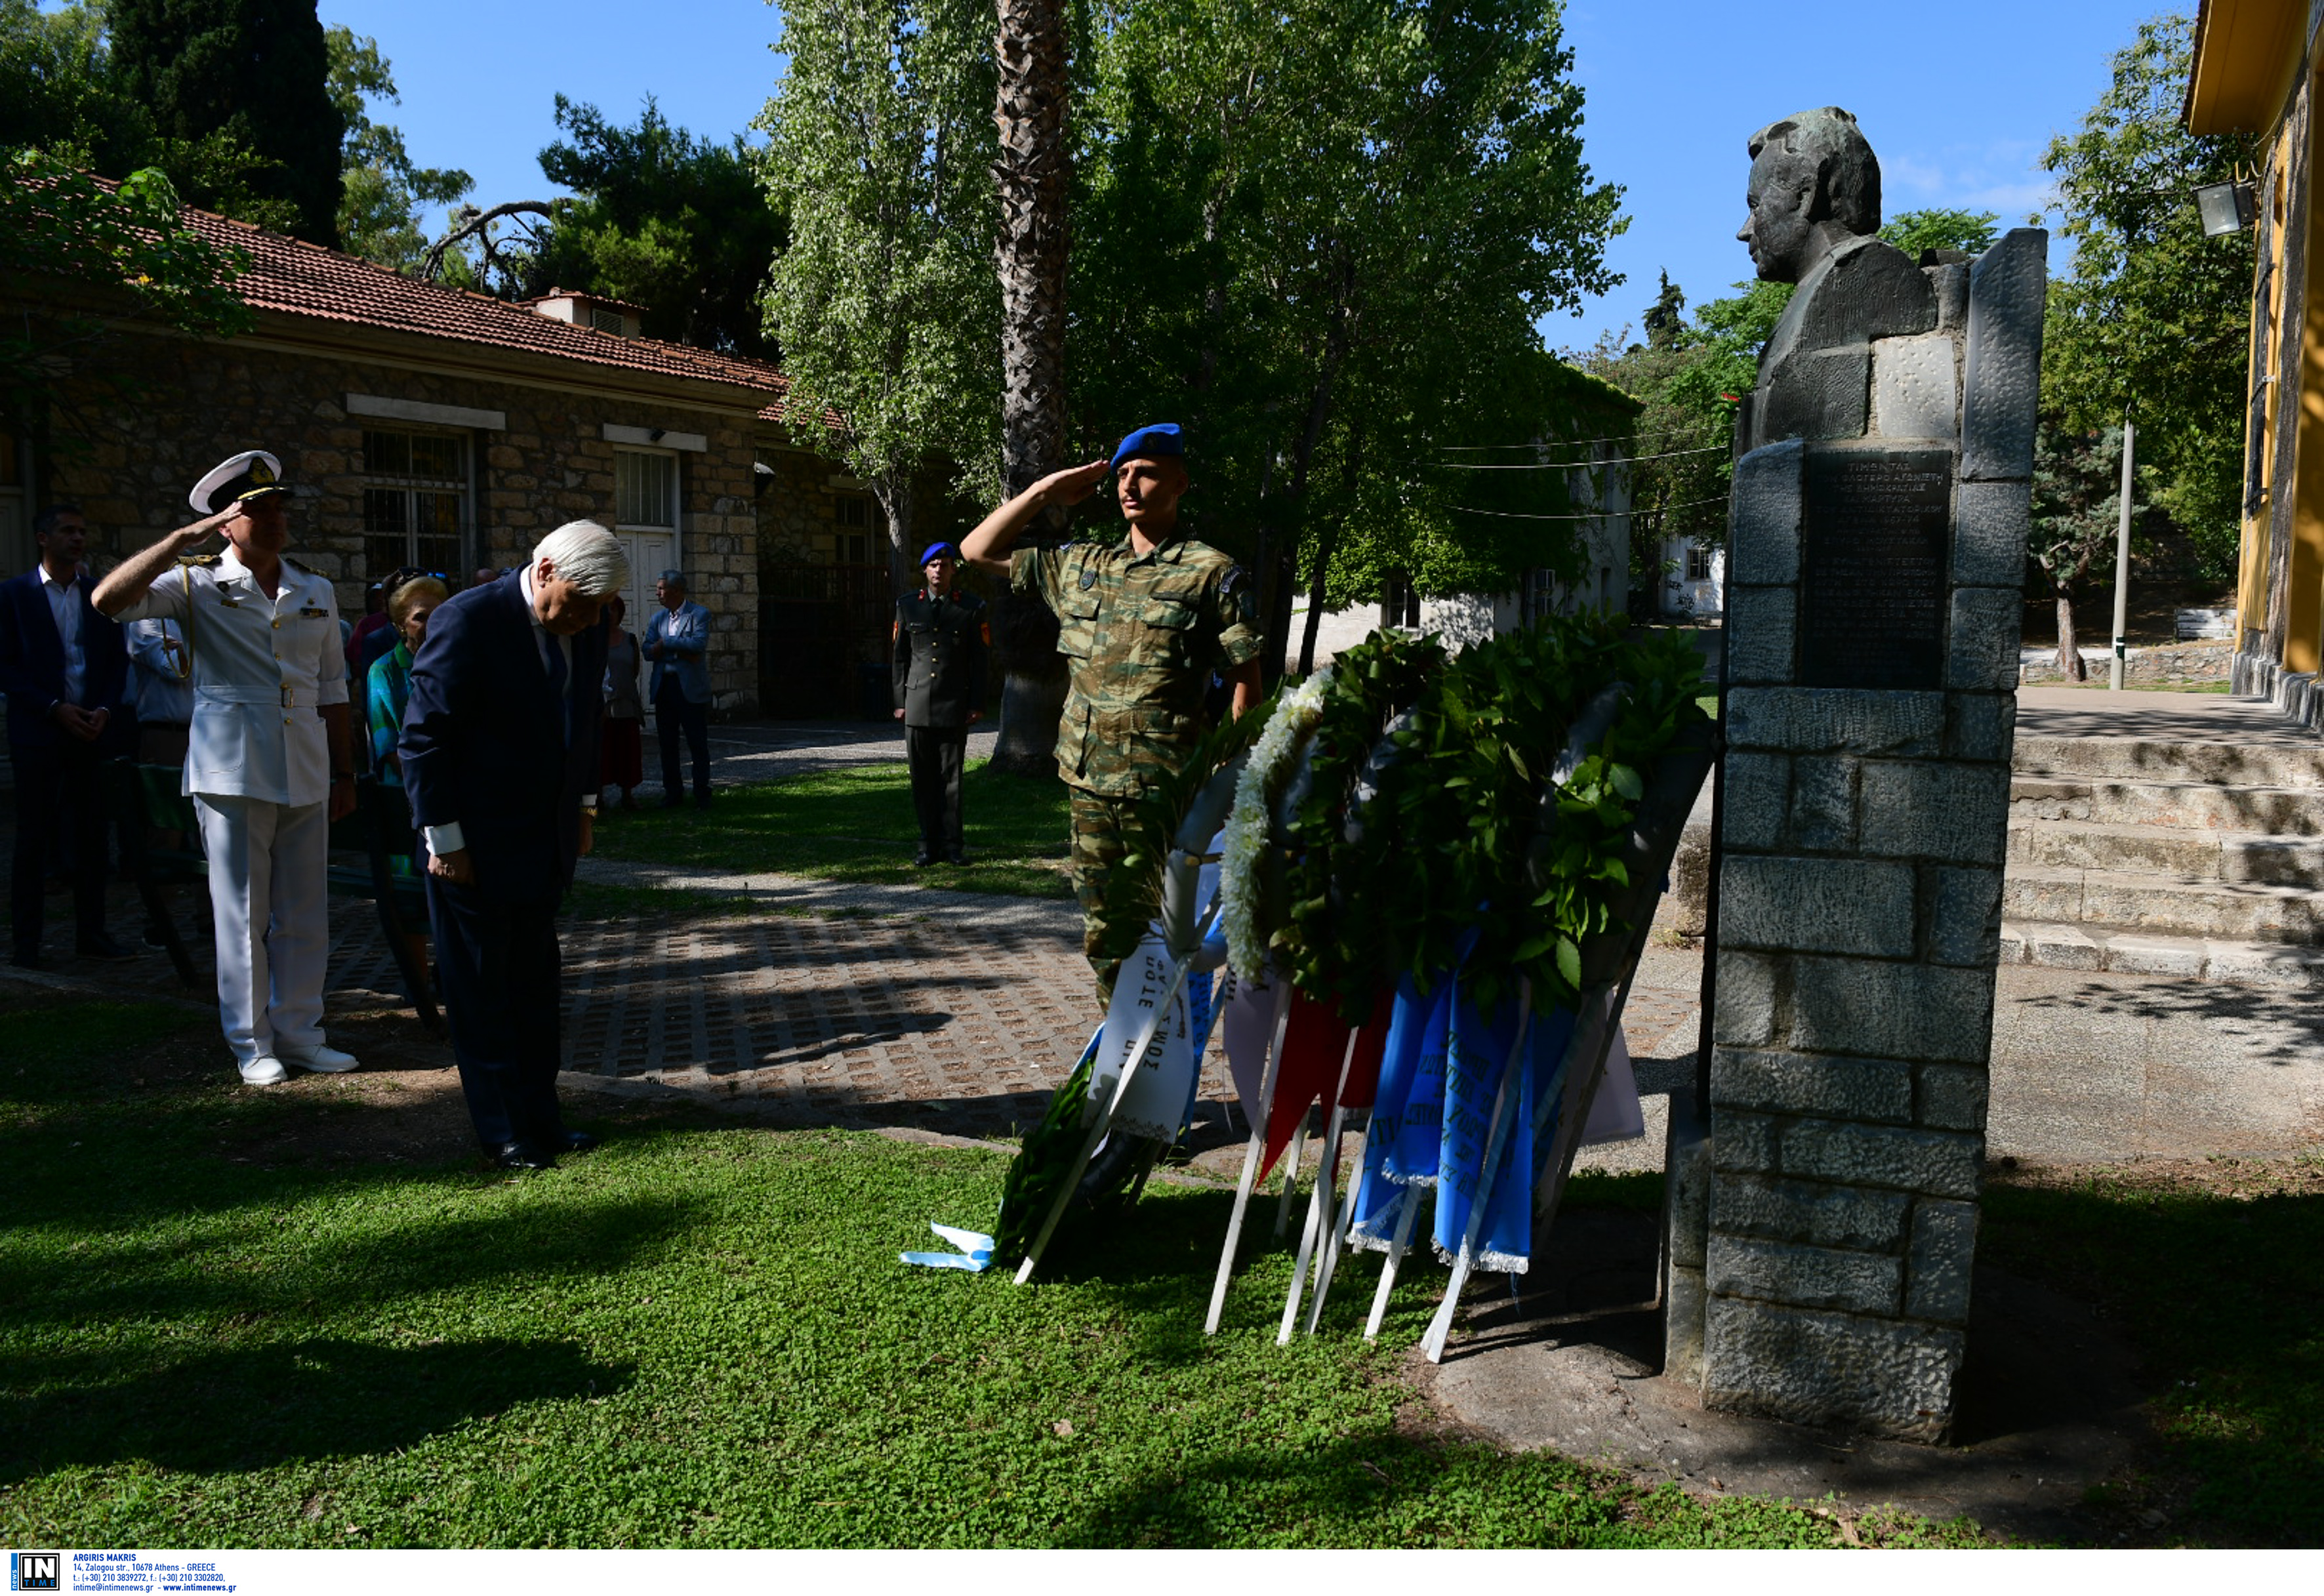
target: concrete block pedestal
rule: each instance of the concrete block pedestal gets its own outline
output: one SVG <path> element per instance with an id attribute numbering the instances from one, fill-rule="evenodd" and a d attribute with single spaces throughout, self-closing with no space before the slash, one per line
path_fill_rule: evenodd
<path id="1" fill-rule="evenodd" d="M 1726 763 L 1709 1103 L 1673 1118 L 1665 1371 L 1698 1384 L 1711 1406 L 1912 1439 L 1940 1440 L 1950 1425 L 1969 1315 L 2009 795 L 2011 739 L 2047 235 L 2021 228 L 1970 264 L 1928 267 L 1933 329 L 1902 313 L 1853 319 L 1830 302 L 1805 309 L 1801 326 L 1895 328 L 1892 334 L 1807 348 L 1780 329 L 1740 429 L 1731 512 Z M 1802 295 L 1847 287 L 1808 276 Z"/>

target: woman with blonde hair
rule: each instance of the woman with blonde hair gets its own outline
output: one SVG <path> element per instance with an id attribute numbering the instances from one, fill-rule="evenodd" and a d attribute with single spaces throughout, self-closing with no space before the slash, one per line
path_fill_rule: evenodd
<path id="1" fill-rule="evenodd" d="M 447 585 L 438 577 L 423 575 L 411 577 L 392 590 L 385 608 L 397 639 L 392 649 L 372 663 L 367 680 L 366 704 L 374 765 L 383 784 L 402 785 L 396 749 L 407 702 L 411 660 L 424 638 L 429 614 L 449 595 Z"/>

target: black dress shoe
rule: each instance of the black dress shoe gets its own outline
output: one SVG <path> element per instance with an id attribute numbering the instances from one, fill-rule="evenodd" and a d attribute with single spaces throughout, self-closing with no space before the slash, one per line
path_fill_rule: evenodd
<path id="1" fill-rule="evenodd" d="M 935 856 L 927 850 L 924 848 L 916 852 L 913 858 L 913 863 L 916 867 L 926 868 L 935 863 Z"/>
<path id="2" fill-rule="evenodd" d="M 488 1158 L 493 1167 L 504 1170 L 531 1169 L 543 1170 L 555 1167 L 555 1158 L 523 1142 L 518 1141 L 505 1144 L 489 1152 Z"/>
<path id="3" fill-rule="evenodd" d="M 948 863 L 955 866 L 964 866 L 969 862 L 964 849 L 954 849 L 946 855 Z"/>
<path id="4" fill-rule="evenodd" d="M 139 956 L 135 951 L 124 946 L 106 934 L 100 933 L 93 936 L 81 937 L 77 941 L 76 950 L 78 956 L 106 962 L 124 962 Z"/>
<path id="5" fill-rule="evenodd" d="M 561 1134 L 561 1148 L 564 1152 L 569 1154 L 586 1153 L 595 1149 L 599 1144 L 599 1139 L 591 1133 L 576 1130 L 567 1130 Z"/>

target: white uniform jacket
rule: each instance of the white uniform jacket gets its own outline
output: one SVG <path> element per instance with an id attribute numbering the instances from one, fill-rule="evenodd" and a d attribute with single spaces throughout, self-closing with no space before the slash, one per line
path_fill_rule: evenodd
<path id="1" fill-rule="evenodd" d="M 321 803 L 329 796 L 329 753 L 319 706 L 347 703 L 346 666 L 334 592 L 329 581 L 284 560 L 278 592 L 271 601 L 230 547 L 214 565 L 176 565 L 160 576 L 145 596 L 115 617 L 124 623 L 154 616 L 179 621 L 190 655 L 194 702 L 183 789 L 187 793 L 240 797 L 290 806 Z"/>

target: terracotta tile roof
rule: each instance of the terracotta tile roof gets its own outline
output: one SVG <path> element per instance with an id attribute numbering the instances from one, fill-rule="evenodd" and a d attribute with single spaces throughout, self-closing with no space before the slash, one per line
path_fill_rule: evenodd
<path id="1" fill-rule="evenodd" d="M 357 258 L 188 207 L 187 225 L 211 241 L 244 251 L 252 264 L 236 286 L 253 309 L 357 325 L 547 355 L 596 365 L 717 383 L 775 396 L 785 392 L 788 383 L 779 370 L 770 363 L 659 340 L 627 337 L 547 318 L 528 308 L 475 292 L 424 282 Z M 761 410 L 762 420 L 782 420 L 779 398 Z"/>

